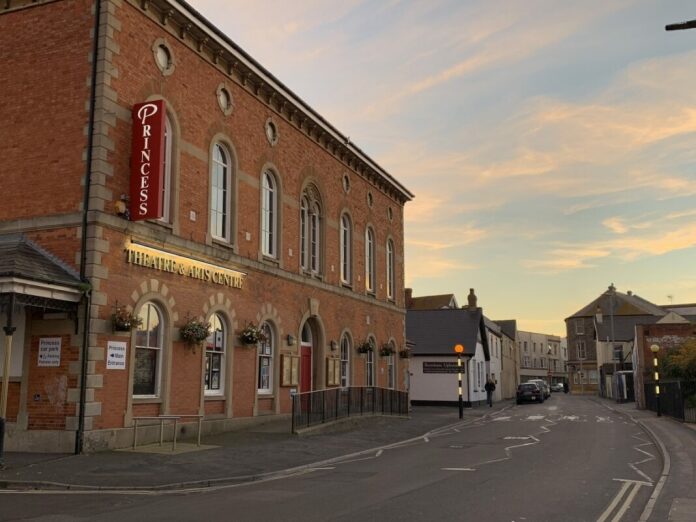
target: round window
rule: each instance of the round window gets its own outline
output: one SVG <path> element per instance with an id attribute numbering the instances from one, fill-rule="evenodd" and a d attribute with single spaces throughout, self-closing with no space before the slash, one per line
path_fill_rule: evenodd
<path id="1" fill-rule="evenodd" d="M 157 63 L 160 69 L 164 70 L 168 69 L 171 63 L 171 55 L 168 49 L 163 45 L 159 45 L 156 49 L 156 57 Z"/>
<path id="2" fill-rule="evenodd" d="M 224 84 L 220 84 L 217 89 L 217 98 L 218 104 L 220 108 L 225 115 L 231 114 L 233 106 L 232 98 L 231 94 L 227 88 Z"/>
<path id="3" fill-rule="evenodd" d="M 271 145 L 275 145 L 278 140 L 278 131 L 276 126 L 274 122 L 269 118 L 266 123 L 265 128 L 266 135 L 267 139 Z"/>

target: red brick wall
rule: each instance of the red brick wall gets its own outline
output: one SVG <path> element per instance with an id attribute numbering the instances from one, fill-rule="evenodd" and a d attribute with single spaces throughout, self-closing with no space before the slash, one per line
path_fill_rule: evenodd
<path id="1" fill-rule="evenodd" d="M 75 416 L 76 405 L 67 402 L 67 389 L 76 387 L 77 379 L 69 375 L 69 362 L 79 360 L 79 348 L 70 345 L 70 336 L 65 335 L 56 337 L 61 337 L 61 355 L 59 367 L 37 367 L 39 342 L 41 337 L 55 337 L 50 335 L 32 336 L 31 343 L 29 377 L 27 402 L 28 424 L 29 429 L 65 429 L 65 416 Z"/>
<path id="2" fill-rule="evenodd" d="M 222 415 L 225 411 L 225 401 L 219 400 L 206 400 L 204 407 L 205 415 L 208 416 Z"/>
<path id="3" fill-rule="evenodd" d="M 0 15 L 0 91 L 3 101 L 0 105 L 0 151 L 3 175 L 2 185 L 3 203 L 0 207 L 0 220 L 13 219 L 79 211 L 82 198 L 80 183 L 85 169 L 82 157 L 86 143 L 84 131 L 88 116 L 85 105 L 89 95 L 88 80 L 90 76 L 90 32 L 93 22 L 90 0 L 70 0 L 46 4 Z"/>
<path id="4" fill-rule="evenodd" d="M 8 393 L 7 412 L 6 417 L 7 421 L 12 422 L 16 422 L 19 410 L 20 398 L 20 391 L 21 383 L 17 382 L 10 382 L 8 386 Z M 2 379 L 0 379 L 0 384 L 2 383 Z"/>

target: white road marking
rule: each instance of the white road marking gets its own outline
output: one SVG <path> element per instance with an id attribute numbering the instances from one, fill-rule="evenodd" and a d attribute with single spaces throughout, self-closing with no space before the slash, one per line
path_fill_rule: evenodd
<path id="1" fill-rule="evenodd" d="M 441 470 L 448 471 L 476 471 L 475 469 L 471 468 L 441 468 Z"/>
<path id="2" fill-rule="evenodd" d="M 596 416 L 596 420 L 599 424 L 600 423 L 604 422 L 611 423 L 613 422 L 610 417 L 606 417 Z"/>
<path id="3" fill-rule="evenodd" d="M 510 416 L 507 416 L 503 417 L 496 417 L 491 420 L 495 421 L 507 421 L 511 420 L 511 418 Z"/>
<path id="4" fill-rule="evenodd" d="M 376 457 L 380 457 L 382 455 L 383 451 L 381 448 L 376 454 Z"/>
<path id="5" fill-rule="evenodd" d="M 557 410 L 558 408 L 558 406 L 551 406 L 547 407 L 547 409 L 553 411 L 553 410 Z"/>
<path id="6" fill-rule="evenodd" d="M 308 468 L 312 471 L 323 470 L 333 470 L 337 468 L 333 467 L 317 467 L 315 468 Z"/>
<path id="7" fill-rule="evenodd" d="M 564 416 L 563 415 L 562 420 L 576 421 L 579 420 L 579 417 L 575 415 L 572 415 L 568 416 Z"/>
<path id="8" fill-rule="evenodd" d="M 423 439 L 426 443 L 430 441 L 428 437 L 426 436 L 424 436 Z"/>
<path id="9" fill-rule="evenodd" d="M 503 440 L 527 440 L 531 437 L 527 436 L 508 436 L 503 438 L 505 439 Z"/>
<path id="10" fill-rule="evenodd" d="M 532 416 L 528 416 L 526 420 L 533 420 L 531 421 L 537 420 L 541 420 L 545 418 L 545 416 L 543 415 L 530 415 Z"/>
<path id="11" fill-rule="evenodd" d="M 625 493 L 631 485 L 629 482 L 625 482 L 619 491 L 610 504 L 598 519 L 597 522 L 605 522 L 616 507 Z"/>

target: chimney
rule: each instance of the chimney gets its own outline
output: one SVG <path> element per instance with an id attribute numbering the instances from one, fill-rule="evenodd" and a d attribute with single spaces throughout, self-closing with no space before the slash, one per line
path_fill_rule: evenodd
<path id="1" fill-rule="evenodd" d="M 406 309 L 410 309 L 412 304 L 412 292 L 413 292 L 411 288 L 405 288 L 405 307 Z"/>
<path id="2" fill-rule="evenodd" d="M 474 292 L 474 288 L 470 288 L 470 292 L 468 296 L 468 306 L 470 310 L 475 310 L 477 307 L 477 298 Z"/>

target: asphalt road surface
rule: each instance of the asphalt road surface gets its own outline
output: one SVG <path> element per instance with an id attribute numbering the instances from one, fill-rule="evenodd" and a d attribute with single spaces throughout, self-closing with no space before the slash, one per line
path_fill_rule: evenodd
<path id="1" fill-rule="evenodd" d="M 590 399 L 556 393 L 546 403 L 517 405 L 475 422 L 456 425 L 430 433 L 422 438 L 274 480 L 188 492 L 126 493 L 7 492 L 0 495 L 0 520 L 107 520 L 120 521 L 155 520 L 290 521 L 450 521 L 638 521 L 662 467 L 659 451 L 637 424 Z"/>

